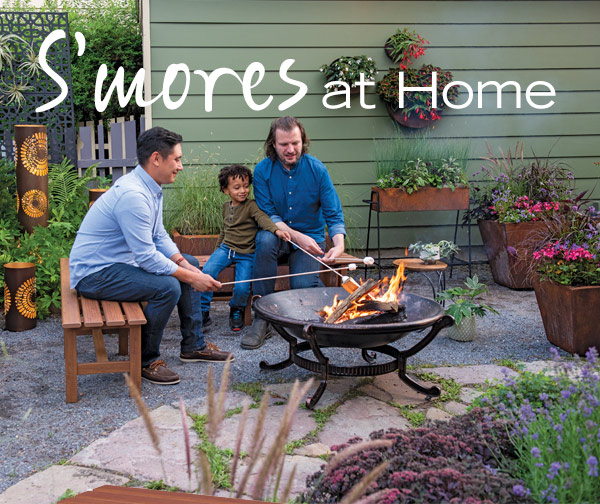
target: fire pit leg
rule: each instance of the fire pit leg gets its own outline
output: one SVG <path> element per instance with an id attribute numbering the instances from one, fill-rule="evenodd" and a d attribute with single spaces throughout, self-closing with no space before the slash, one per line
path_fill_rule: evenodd
<path id="1" fill-rule="evenodd" d="M 295 356 L 298 349 L 298 343 L 296 339 L 286 333 L 285 329 L 278 327 L 280 326 L 272 325 L 282 337 L 288 342 L 289 346 L 289 351 L 288 358 L 285 360 L 277 363 L 271 364 L 265 361 L 260 361 L 259 365 L 260 369 L 265 370 L 280 370 L 288 367 L 294 363 L 293 358 Z"/>
<path id="2" fill-rule="evenodd" d="M 428 399 L 435 397 L 439 397 L 442 391 L 436 386 L 429 387 L 425 387 L 421 385 L 414 381 L 406 375 L 406 360 L 400 356 L 398 359 L 398 376 L 402 381 L 413 389 L 417 391 L 426 395 Z"/>
<path id="3" fill-rule="evenodd" d="M 321 351 L 318 345 L 316 337 L 311 325 L 309 323 L 303 327 L 303 337 L 309 342 L 311 350 L 312 350 L 320 365 L 320 369 L 322 378 L 320 383 L 314 394 L 306 401 L 307 408 L 312 409 L 315 407 L 324 392 L 327 385 L 329 366 L 329 360 Z"/>
<path id="4" fill-rule="evenodd" d="M 369 353 L 367 349 L 362 349 L 362 357 L 367 363 L 372 364 L 376 361 L 376 353 L 372 352 L 373 353 Z"/>

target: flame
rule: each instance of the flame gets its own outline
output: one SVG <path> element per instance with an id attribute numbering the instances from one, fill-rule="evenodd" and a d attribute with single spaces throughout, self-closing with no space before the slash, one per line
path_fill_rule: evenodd
<path id="1" fill-rule="evenodd" d="M 404 274 L 404 263 L 401 261 L 395 273 L 391 280 L 386 276 L 373 291 L 353 302 L 350 307 L 335 323 L 341 323 L 348 320 L 373 315 L 379 313 L 378 311 L 358 310 L 364 303 L 370 300 L 385 302 L 389 302 L 397 300 L 403 287 L 404 282 L 407 278 Z M 341 304 L 342 300 L 338 300 L 338 294 L 334 298 L 332 305 L 328 306 L 324 306 L 320 312 L 325 318 L 329 317 L 337 307 Z"/>

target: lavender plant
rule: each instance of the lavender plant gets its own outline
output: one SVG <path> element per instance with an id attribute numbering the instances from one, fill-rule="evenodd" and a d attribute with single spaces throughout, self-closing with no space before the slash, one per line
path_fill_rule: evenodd
<path id="1" fill-rule="evenodd" d="M 541 386 L 536 395 L 533 390 L 531 376 L 523 375 L 515 379 L 507 377 L 504 384 L 494 389 L 480 400 L 480 404 L 489 405 L 499 417 L 514 425 L 508 433 L 518 458 L 513 473 L 523 481 L 513 487 L 513 491 L 524 497 L 530 496 L 537 502 L 559 503 L 574 502 L 600 502 L 600 480 L 598 474 L 598 462 L 600 458 L 600 365 L 597 348 L 589 348 L 584 362 L 561 360 L 557 351 L 553 349 L 558 373 L 553 379 L 553 392 L 547 391 L 548 378 L 538 380 Z M 531 397 L 523 397 L 522 390 L 525 382 Z"/>

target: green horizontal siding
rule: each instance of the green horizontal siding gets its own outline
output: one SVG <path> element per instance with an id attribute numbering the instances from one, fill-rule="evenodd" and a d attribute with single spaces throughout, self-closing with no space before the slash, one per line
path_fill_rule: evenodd
<path id="1" fill-rule="evenodd" d="M 522 87 L 522 107 L 517 109 L 513 89 L 503 94 L 503 109 L 496 109 L 496 94 L 489 88 L 484 91 L 482 109 L 473 104 L 465 110 L 447 110 L 430 134 L 435 137 L 470 141 L 471 149 L 467 170 L 471 178 L 476 178 L 489 142 L 495 153 L 512 148 L 519 139 L 526 143 L 525 155 L 545 157 L 552 148 L 552 158 L 568 164 L 577 178 L 577 190 L 590 190 L 596 187 L 600 171 L 594 162 L 600 160 L 600 2 L 516 1 L 423 1 L 181 0 L 166 2 L 150 0 L 152 88 L 153 96 L 161 92 L 165 70 L 172 63 L 186 63 L 191 71 L 198 69 L 208 72 L 224 67 L 233 69 L 240 77 L 251 62 L 259 61 L 266 69 L 265 77 L 253 91 L 253 99 L 260 103 L 272 95 L 272 104 L 262 111 L 252 111 L 241 97 L 241 84 L 232 76 L 222 76 L 215 85 L 212 112 L 205 112 L 204 79 L 192 73 L 188 97 L 178 110 L 168 110 L 159 100 L 152 108 L 153 123 L 183 133 L 185 159 L 206 158 L 208 151 L 219 165 L 240 162 L 252 165 L 262 157 L 262 146 L 272 119 L 282 115 L 294 115 L 302 120 L 311 139 L 311 153 L 326 163 L 340 196 L 357 245 L 364 245 L 369 208 L 364 203 L 376 178 L 373 140 L 401 134 L 410 137 L 419 133 L 401 128 L 399 134 L 373 88 L 367 88 L 366 103 L 377 105 L 374 110 L 361 109 L 358 97 L 351 97 L 351 108 L 329 110 L 322 105 L 324 79 L 318 68 L 340 56 L 366 54 L 376 60 L 380 79 L 392 64 L 383 51 L 383 42 L 399 27 L 409 27 L 431 42 L 425 55 L 415 65 L 430 63 L 453 72 L 454 79 L 464 81 L 476 90 L 477 82 L 516 80 Z M 399 214 L 381 214 L 383 247 L 402 247 L 417 239 L 430 241 L 453 237 L 455 212 L 426 212 Z M 526 104 L 524 91 L 532 81 L 547 81 L 556 88 L 555 106 L 539 111 Z M 308 85 L 308 94 L 297 104 L 282 113 L 277 107 L 298 90 L 277 75 L 282 61 L 292 58 L 295 62 L 287 75 Z M 168 91 L 175 100 L 183 92 L 184 78 L 180 74 Z M 459 243 L 466 244 L 466 228 L 459 229 Z M 473 244 L 481 243 L 477 227 L 473 226 Z M 535 98 L 538 103 L 548 98 Z"/>

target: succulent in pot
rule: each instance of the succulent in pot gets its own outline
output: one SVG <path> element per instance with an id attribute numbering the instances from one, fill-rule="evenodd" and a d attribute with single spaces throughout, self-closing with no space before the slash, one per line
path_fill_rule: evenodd
<path id="1" fill-rule="evenodd" d="M 442 240 L 436 243 L 422 243 L 419 241 L 409 245 L 408 250 L 414 253 L 419 254 L 419 258 L 426 264 L 434 264 L 435 262 L 443 257 L 449 257 L 452 255 L 457 253 L 460 249 L 455 243 L 446 240 Z"/>

